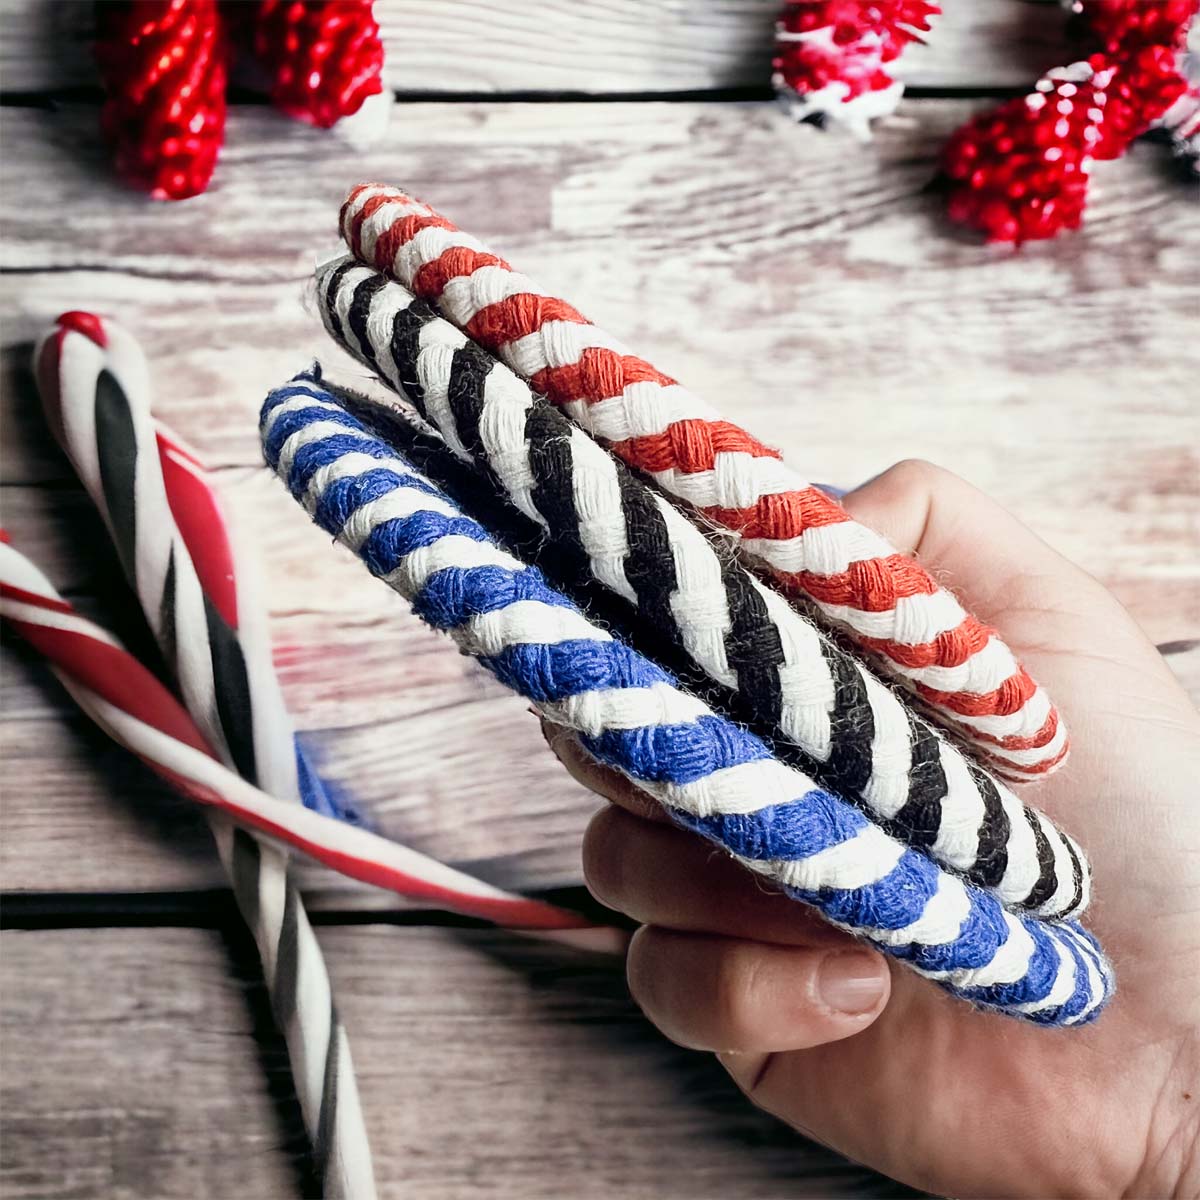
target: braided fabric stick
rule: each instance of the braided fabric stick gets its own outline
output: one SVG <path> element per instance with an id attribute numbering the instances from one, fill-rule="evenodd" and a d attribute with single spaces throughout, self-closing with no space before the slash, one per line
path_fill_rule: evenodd
<path id="1" fill-rule="evenodd" d="M 1046 695 L 994 632 L 975 619 L 916 562 L 896 552 L 882 537 L 853 521 L 841 506 L 786 467 L 778 453 L 720 416 L 696 396 L 625 349 L 564 301 L 554 298 L 433 209 L 393 187 L 365 183 L 353 189 L 341 211 L 341 231 L 352 253 L 434 304 L 458 327 L 502 360 L 632 467 L 651 476 L 664 491 L 735 533 L 748 560 L 764 564 L 784 593 L 807 598 L 933 707 L 942 719 L 979 747 L 1006 775 L 1019 779 L 1046 774 L 1067 754 L 1066 732 Z"/>
<path id="2" fill-rule="evenodd" d="M 559 412 L 537 399 L 526 384 L 396 282 L 346 256 L 318 267 L 318 305 L 327 328 L 336 341 L 416 406 L 457 457 L 484 470 L 504 497 L 587 564 L 594 578 L 637 608 L 650 625 L 667 633 L 712 680 L 737 692 L 768 731 L 802 749 L 819 783 L 861 803 L 887 831 L 996 894 L 1004 903 L 1053 919 L 1076 914 L 1087 905 L 1089 871 L 1073 843 L 904 708 L 897 696 L 784 601 L 720 551 L 670 503 L 641 482 Z"/>
<path id="3" fill-rule="evenodd" d="M 859 810 L 821 791 L 802 773 L 774 759 L 762 742 L 677 688 L 667 673 L 599 628 L 541 576 L 492 542 L 487 532 L 338 404 L 315 371 L 300 374 L 265 400 L 261 429 L 266 459 L 320 526 L 361 557 L 370 570 L 411 601 L 418 616 L 448 634 L 500 680 L 529 699 L 544 718 L 576 731 L 584 748 L 656 798 L 678 822 L 702 834 L 830 919 L 968 1000 L 1043 1024 L 1074 1024 L 1094 1018 L 1112 990 L 1113 974 L 1094 940 L 1076 923 L 1049 924 L 1005 910 L 994 897 L 943 871 L 872 824 Z"/>

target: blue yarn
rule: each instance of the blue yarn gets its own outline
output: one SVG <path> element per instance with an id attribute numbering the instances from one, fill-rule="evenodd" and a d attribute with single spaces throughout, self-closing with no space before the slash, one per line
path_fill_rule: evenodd
<path id="1" fill-rule="evenodd" d="M 288 436 L 319 420 L 347 429 L 299 449 L 285 481 L 296 495 L 304 490 L 315 471 L 352 451 L 378 459 L 382 466 L 330 484 L 316 504 L 315 519 L 333 535 L 365 504 L 398 489 L 450 501 L 348 413 L 315 405 L 280 415 L 264 442 L 265 459 L 275 467 Z M 710 713 L 688 723 L 608 730 L 580 740 L 597 759 L 647 783 L 689 785 L 720 770 L 772 757 L 764 741 L 724 718 Z M 552 702 L 607 688 L 642 688 L 674 681 L 671 675 L 618 640 L 579 638 L 556 643 L 514 644 L 478 661 L 506 685 L 535 702 Z M 748 813 L 700 817 L 672 812 L 678 822 L 742 857 L 759 861 L 804 859 L 852 838 L 870 822 L 860 810 L 824 790 L 813 789 L 789 802 Z M 432 573 L 411 601 L 415 612 L 436 628 L 455 631 L 474 618 L 526 599 L 573 610 L 576 606 L 532 567 L 448 567 Z M 942 871 L 915 850 L 906 850 L 886 877 L 855 889 L 784 889 L 849 928 L 900 930 L 918 921 L 938 888 Z M 1035 953 L 1020 980 L 981 988 L 946 987 L 979 1004 L 1003 1009 L 1044 999 L 1058 978 L 1058 940 L 1081 966 L 1089 953 L 1099 969 L 1099 951 L 1094 939 L 1073 922 L 1059 927 L 1057 939 L 1034 917 L 1017 917 L 1034 941 Z M 888 953 L 928 972 L 950 972 L 987 965 L 1008 936 L 1004 910 L 994 897 L 968 885 L 969 909 L 958 936 L 948 944 L 880 946 Z M 490 544 L 490 534 L 472 518 L 428 510 L 380 522 L 365 540 L 358 553 L 377 576 L 395 571 L 408 555 L 452 535 Z M 1082 972 L 1072 994 L 1060 1006 L 1023 1016 L 1038 1023 L 1059 1024 L 1083 1012 L 1092 998 Z M 281 402 L 319 390 L 326 404 L 337 399 L 312 382 L 305 389 L 293 385 L 270 394 L 263 410 L 264 420 Z"/>
<path id="2" fill-rule="evenodd" d="M 422 591 L 418 615 L 438 629 L 451 629 L 461 623 L 463 613 L 473 616 L 500 610 L 519 601 L 537 601 L 552 607 L 572 607 L 569 600 L 550 586 L 536 567 L 514 573 L 498 566 L 467 569 L 453 567 L 441 570 L 430 577 Z"/>

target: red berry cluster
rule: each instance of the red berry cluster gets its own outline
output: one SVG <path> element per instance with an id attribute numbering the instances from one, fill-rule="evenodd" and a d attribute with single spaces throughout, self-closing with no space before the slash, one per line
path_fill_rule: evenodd
<path id="1" fill-rule="evenodd" d="M 1076 7 L 1095 52 L 1085 61 L 1049 74 L 1031 95 L 1009 101 L 993 111 L 974 118 L 954 134 L 943 153 L 942 170 L 949 183 L 948 213 L 952 219 L 981 231 L 989 241 L 1016 242 L 1053 237 L 1062 230 L 1078 228 L 1083 218 L 1091 162 L 1116 158 L 1188 90 L 1178 65 L 1190 22 L 1197 12 L 1197 0 L 1077 0 Z"/>
<path id="2" fill-rule="evenodd" d="M 895 83 L 885 67 L 896 59 L 910 42 L 917 40 L 930 29 L 930 18 L 941 12 L 938 4 L 922 0 L 788 0 L 777 24 L 774 66 L 776 86 L 802 97 L 819 91 L 836 82 L 845 85 L 838 101 L 844 103 L 867 92 L 888 90 Z"/>
<path id="3" fill-rule="evenodd" d="M 253 44 L 256 57 L 272 74 L 271 100 L 282 112 L 322 128 L 329 128 L 344 116 L 356 112 L 368 96 L 382 92 L 383 49 L 378 26 L 372 17 L 372 0 L 326 0 L 304 3 L 299 0 L 261 0 Z"/>
<path id="4" fill-rule="evenodd" d="M 125 181 L 159 199 L 183 199 L 204 191 L 212 175 L 224 137 L 226 81 L 230 42 L 244 43 L 271 75 L 271 99 L 284 113 L 326 129 L 359 109 L 367 97 L 382 91 L 383 48 L 368 0 L 222 0 L 121 0 L 97 5 L 98 33 L 95 52 L 107 98 L 102 113 L 102 129 L 113 148 L 117 172 Z"/>
<path id="5" fill-rule="evenodd" d="M 97 4 L 99 31 L 95 54 L 108 97 L 101 114 L 103 132 L 114 149 L 116 171 L 123 179 L 157 199 L 181 199 L 203 191 L 212 175 L 223 138 L 225 118 L 226 57 L 216 0 L 135 0 L 130 4 Z"/>

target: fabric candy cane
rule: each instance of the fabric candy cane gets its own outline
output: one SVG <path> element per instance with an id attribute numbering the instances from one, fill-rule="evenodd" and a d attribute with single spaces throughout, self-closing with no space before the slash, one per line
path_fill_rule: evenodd
<path id="1" fill-rule="evenodd" d="M 676 820 L 729 850 L 735 857 L 829 918 L 968 1000 L 1043 1024 L 1072 1025 L 1095 1017 L 1112 989 L 1112 972 L 1094 940 L 1075 922 L 1052 924 L 1005 910 L 994 897 L 949 874 L 873 825 L 859 810 L 818 789 L 804 774 L 772 758 L 765 744 L 676 687 L 669 674 L 602 630 L 542 577 L 493 542 L 487 532 L 341 406 L 313 369 L 268 396 L 261 427 L 265 458 L 317 522 L 413 604 L 414 611 L 510 687 L 528 698 L 543 718 L 575 730 L 586 750 L 657 799 Z"/>
<path id="2" fill-rule="evenodd" d="M 14 548 L 0 529 L 0 615 L 44 657 L 78 703 L 106 733 L 188 797 L 233 818 L 238 823 L 295 848 L 334 871 L 416 902 L 428 903 L 467 916 L 588 948 L 609 950 L 617 947 L 616 931 L 593 926 L 578 914 L 496 888 L 368 831 L 263 793 L 219 762 L 194 721 L 171 692 L 108 632 L 85 618 L 64 600 L 36 565 Z M 257 915 L 278 918 L 285 901 L 263 890 Z M 239 900 L 249 897 L 253 878 L 239 872 Z M 300 929 L 288 935 L 294 941 L 312 934 L 299 908 Z M 240 846 L 248 862 L 257 861 L 258 847 Z M 280 958 L 296 957 L 295 946 L 280 949 Z M 228 824 L 222 821 L 220 835 L 228 841 Z M 314 942 L 303 954 L 320 953 Z M 274 852 L 267 842 L 260 853 Z"/>
<path id="3" fill-rule="evenodd" d="M 325 815 L 342 816 L 297 741 L 273 665 L 265 614 L 246 584 L 250 573 L 239 563 L 217 497 L 202 465 L 151 412 L 147 362 L 135 338 L 117 323 L 87 312 L 64 313 L 35 351 L 36 373 L 49 422 L 111 529 L 119 553 L 166 658 L 178 676 L 185 701 L 207 740 L 242 776 L 281 799 L 296 800 Z M 571 928 L 583 923 L 563 910 L 507 893 L 381 838 L 365 842 L 389 861 L 394 849 L 406 866 L 380 883 L 394 891 L 513 927 Z M 335 861 L 348 844 L 336 838 L 337 824 L 325 823 L 323 854 Z"/>
<path id="4" fill-rule="evenodd" d="M 222 758 L 248 780 L 281 798 L 301 800 L 317 810 L 343 815 L 325 791 L 296 738 L 275 672 L 264 612 L 246 585 L 250 572 L 235 559 L 233 539 L 202 465 L 178 438 L 152 416 L 147 362 L 135 338 L 119 324 L 89 312 L 65 312 L 35 349 L 35 369 L 48 423 L 108 526 L 123 567 L 167 663 L 179 681 L 185 704 Z"/>
<path id="5" fill-rule="evenodd" d="M 221 515 L 197 465 L 168 437 L 158 435 L 150 412 L 148 370 L 139 345 L 121 326 L 87 313 L 66 313 L 35 350 L 35 371 L 49 424 L 108 526 L 126 574 L 205 743 L 243 778 L 282 800 L 301 803 L 301 759 L 271 665 L 269 643 L 254 634 Z M 280 1028 L 286 1039 L 297 1093 L 326 1196 L 375 1195 L 371 1156 L 346 1035 L 333 1001 L 327 970 L 299 898 L 287 881 L 287 857 L 276 849 L 254 846 L 247 836 L 213 827 L 241 909 L 257 943 Z M 260 919 L 281 898 L 292 915 L 287 924 Z"/>
<path id="6" fill-rule="evenodd" d="M 807 598 L 937 711 L 942 720 L 979 746 L 1009 776 L 1019 779 L 1046 774 L 1067 756 L 1067 734 L 1048 698 L 995 633 L 966 612 L 919 564 L 895 551 L 883 538 L 853 520 L 837 502 L 787 469 L 779 454 L 720 416 L 687 390 L 626 350 L 565 302 L 551 297 L 439 213 L 395 188 L 367 183 L 353 189 L 341 212 L 341 230 L 351 252 L 438 306 L 443 315 L 512 368 L 632 467 L 651 476 L 664 491 L 735 533 L 748 560 L 766 565 L 782 591 Z"/>
<path id="7" fill-rule="evenodd" d="M 511 504 L 586 562 L 594 579 L 634 605 L 650 625 L 668 634 L 712 680 L 736 691 L 765 729 L 800 748 L 819 783 L 861 804 L 889 832 L 994 893 L 1005 903 L 1053 919 L 1081 912 L 1088 898 L 1087 869 L 1077 848 L 1041 815 L 1023 805 L 901 704 L 897 696 L 773 592 L 724 554 L 665 499 L 638 480 L 561 413 L 537 399 L 527 385 L 399 284 L 346 255 L 317 268 L 318 305 L 330 335 L 407 399 L 441 433 L 450 452 L 484 470 Z"/>

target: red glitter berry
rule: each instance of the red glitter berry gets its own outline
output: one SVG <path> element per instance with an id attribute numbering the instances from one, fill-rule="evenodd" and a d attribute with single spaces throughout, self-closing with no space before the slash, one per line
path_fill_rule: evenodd
<path id="1" fill-rule="evenodd" d="M 1021 242 L 1052 237 L 1064 229 L 1077 229 L 1083 218 L 1092 148 L 1100 138 L 1099 125 L 1103 117 L 1103 99 L 1090 84 L 1061 79 L 1041 80 L 1035 93 L 1008 101 L 996 109 L 973 119 L 955 133 L 943 152 L 942 169 L 950 184 L 948 211 L 951 219 L 981 231 L 989 241 Z"/>
<path id="2" fill-rule="evenodd" d="M 212 175 L 224 135 L 226 64 L 216 0 L 135 0 L 97 5 L 98 33 L 95 54 L 107 95 L 101 116 L 102 128 L 114 151 L 116 170 L 123 179 L 158 199 L 182 199 L 203 192 Z"/>
<path id="3" fill-rule="evenodd" d="M 927 0 L 877 0 L 873 4 L 856 0 L 789 0 L 777 23 L 776 57 L 772 60 L 778 85 L 804 96 L 837 82 L 847 85 L 844 100 L 891 87 L 895 83 L 883 66 L 895 60 L 908 44 L 930 29 L 929 19 L 940 12 L 938 5 Z"/>
<path id="4" fill-rule="evenodd" d="M 272 76 L 271 97 L 276 106 L 289 115 L 322 128 L 329 128 L 342 118 L 355 113 L 369 96 L 382 92 L 383 49 L 378 25 L 371 16 L 372 0 L 261 0 L 255 21 L 253 43 L 255 55 Z"/>
<path id="5" fill-rule="evenodd" d="M 1113 159 L 1124 153 L 1134 139 L 1142 134 L 1170 108 L 1187 90 L 1188 84 L 1179 71 L 1177 50 L 1163 46 L 1147 46 L 1116 61 L 1095 54 L 1090 61 L 1096 71 L 1096 81 L 1105 93 L 1106 103 L 1100 138 L 1093 151 L 1096 158 Z"/>
<path id="6" fill-rule="evenodd" d="M 1183 49 L 1188 26 L 1196 14 L 1196 0 L 1077 0 L 1076 9 L 1100 52 L 1113 56 L 1126 54 L 1151 46 Z"/>

